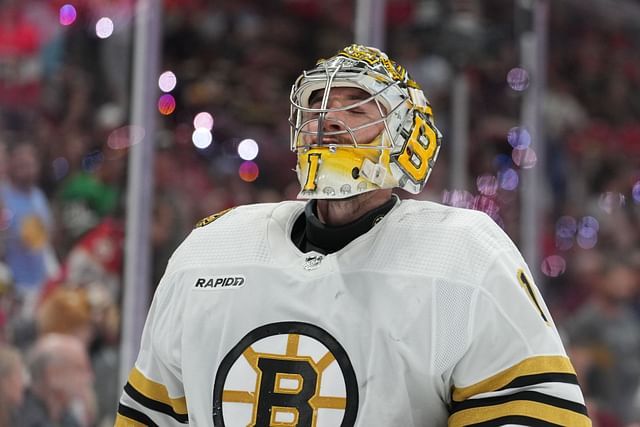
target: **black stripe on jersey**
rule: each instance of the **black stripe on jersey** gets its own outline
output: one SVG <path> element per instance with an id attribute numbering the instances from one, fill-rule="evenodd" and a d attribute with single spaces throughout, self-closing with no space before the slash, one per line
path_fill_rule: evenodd
<path id="1" fill-rule="evenodd" d="M 500 427 L 509 424 L 524 425 L 530 427 L 564 427 L 564 426 L 546 421 L 543 421 L 538 419 L 525 416 L 514 415 L 510 416 L 507 416 L 488 421 L 478 423 L 470 424 L 466 427 Z"/>
<path id="2" fill-rule="evenodd" d="M 531 401 L 537 402 L 564 409 L 583 415 L 587 416 L 587 412 L 586 407 L 582 404 L 541 393 L 532 391 L 523 391 L 512 394 L 485 398 L 470 399 L 460 402 L 453 402 L 451 409 L 451 414 L 467 409 L 492 406 L 518 400 Z"/>
<path id="3" fill-rule="evenodd" d="M 541 373 L 543 374 L 524 375 L 516 378 L 508 384 L 497 390 L 504 390 L 510 388 L 515 388 L 524 387 L 536 384 L 555 382 L 558 382 L 579 385 L 576 375 L 568 373 Z"/>
<path id="4" fill-rule="evenodd" d="M 177 414 L 170 405 L 151 399 L 141 393 L 128 382 L 127 383 L 124 388 L 125 392 L 134 400 L 140 404 L 148 408 L 165 414 L 184 424 L 188 424 L 188 414 Z"/>
<path id="5" fill-rule="evenodd" d="M 119 403 L 118 408 L 118 413 L 123 416 L 139 422 L 149 427 L 160 427 L 146 415 L 134 409 Z"/>

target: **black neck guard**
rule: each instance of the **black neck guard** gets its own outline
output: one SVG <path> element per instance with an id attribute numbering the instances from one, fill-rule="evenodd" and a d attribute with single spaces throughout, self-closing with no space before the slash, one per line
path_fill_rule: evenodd
<path id="1" fill-rule="evenodd" d="M 399 200 L 397 196 L 393 195 L 388 201 L 352 222 L 341 226 L 332 226 L 324 224 L 317 218 L 317 200 L 311 200 L 306 204 L 304 213 L 298 217 L 293 227 L 291 235 L 292 240 L 301 251 L 305 253 L 311 251 L 315 251 L 326 255 L 338 251 L 355 239 L 368 231 L 388 213 Z"/>

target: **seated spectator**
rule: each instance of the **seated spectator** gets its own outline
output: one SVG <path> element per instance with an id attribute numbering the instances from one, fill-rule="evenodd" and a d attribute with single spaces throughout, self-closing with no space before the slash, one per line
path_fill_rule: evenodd
<path id="1" fill-rule="evenodd" d="M 38 308 L 36 312 L 36 328 L 39 335 L 45 335 L 51 333 L 70 335 L 80 340 L 87 349 L 93 338 L 93 331 L 91 305 L 85 291 L 81 289 L 72 289 L 61 287 L 54 290 L 42 303 Z"/>
<path id="2" fill-rule="evenodd" d="M 81 288 L 70 288 L 67 283 L 53 289 L 46 297 L 37 310 L 36 319 L 38 333 L 43 335 L 51 333 L 56 333 L 70 335 L 79 339 L 90 353 L 90 363 L 96 379 L 93 389 L 95 396 L 95 415 L 98 422 L 108 421 L 112 426 L 114 420 L 110 418 L 115 414 L 120 388 L 115 373 L 118 367 L 118 347 L 119 311 L 106 287 L 97 282 L 93 282 Z"/>
<path id="3" fill-rule="evenodd" d="M 92 389 L 93 376 L 86 348 L 80 340 L 70 335 L 54 334 L 48 334 L 39 338 L 30 352 L 28 358 L 28 365 L 31 377 L 31 384 L 26 396 L 24 404 L 21 408 L 20 427 L 39 427 L 46 426 L 69 427 L 87 427 L 93 424 L 95 408 Z"/>
<path id="4" fill-rule="evenodd" d="M 564 328 L 568 342 L 568 350 L 573 360 L 577 360 L 576 369 L 586 397 L 592 400 L 592 405 L 603 408 L 615 414 L 623 424 L 632 421 L 632 399 L 640 384 L 640 320 L 631 307 L 638 288 L 638 277 L 632 266 L 619 259 L 609 259 L 595 282 L 592 296 L 573 316 L 567 319 Z"/>
<path id="5" fill-rule="evenodd" d="M 14 348 L 5 344 L 0 344 L 0 427 L 16 426 L 17 422 L 17 410 L 23 402 L 26 378 L 25 377 L 25 370 L 21 354 Z"/>

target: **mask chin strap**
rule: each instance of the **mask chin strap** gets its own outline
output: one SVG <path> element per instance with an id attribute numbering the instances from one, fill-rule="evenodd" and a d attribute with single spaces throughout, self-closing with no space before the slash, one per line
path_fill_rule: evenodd
<path id="1" fill-rule="evenodd" d="M 365 157 L 360 168 L 360 175 L 365 179 L 381 188 L 392 188 L 397 186 L 397 181 L 389 172 L 387 165 L 389 165 L 390 159 L 390 149 L 384 147 L 379 153 L 378 161 L 375 162 Z M 375 139 L 382 139 L 382 134 L 381 134 Z"/>

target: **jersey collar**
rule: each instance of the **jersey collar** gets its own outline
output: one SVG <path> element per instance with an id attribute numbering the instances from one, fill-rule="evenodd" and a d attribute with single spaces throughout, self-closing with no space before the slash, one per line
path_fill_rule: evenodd
<path id="1" fill-rule="evenodd" d="M 399 199 L 395 194 L 389 200 L 382 205 L 372 210 L 353 222 L 339 226 L 332 226 L 324 224 L 318 219 L 317 212 L 316 200 L 310 200 L 305 207 L 304 214 L 298 217 L 293 228 L 291 238 L 298 248 L 304 253 L 314 251 L 324 254 L 335 253 L 357 238 L 367 232 L 376 224 L 398 203 Z"/>

